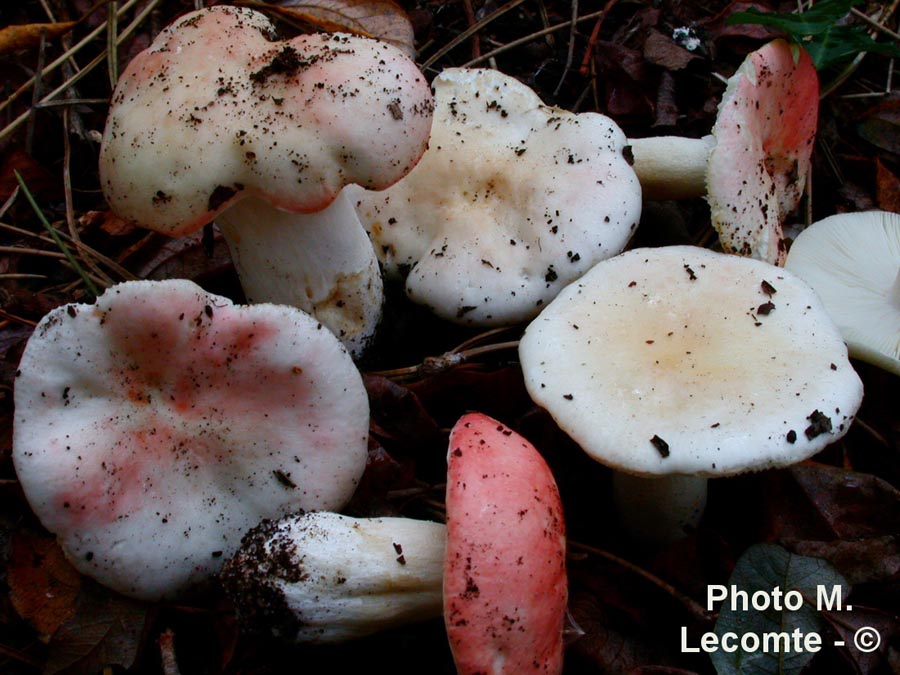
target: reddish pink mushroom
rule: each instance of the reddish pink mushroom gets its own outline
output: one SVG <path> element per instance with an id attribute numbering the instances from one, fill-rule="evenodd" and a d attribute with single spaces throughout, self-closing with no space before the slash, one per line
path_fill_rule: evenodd
<path id="1" fill-rule="evenodd" d="M 452 430 L 448 458 L 447 515 L 448 538 L 444 569 L 444 618 L 459 675 L 482 673 L 558 673 L 562 671 L 563 631 L 567 597 L 565 525 L 559 493 L 549 468 L 532 445 L 508 428 L 487 416 L 475 413 L 463 416 Z"/>
<path id="2" fill-rule="evenodd" d="M 817 126 L 819 91 L 818 75 L 807 52 L 782 40 L 775 40 L 748 55 L 728 83 L 719 106 L 719 113 L 711 135 L 697 139 L 664 136 L 629 140 L 634 156 L 634 168 L 647 199 L 664 199 L 705 196 L 710 206 L 712 224 L 718 232 L 723 250 L 778 264 L 785 263 L 782 222 L 797 206 L 804 190 Z"/>
<path id="3" fill-rule="evenodd" d="M 807 51 L 781 40 L 775 40 L 749 55 L 729 82 L 713 132 L 718 141 L 710 154 L 707 172 L 707 194 L 712 219 L 724 250 L 782 265 L 786 259 L 782 222 L 797 206 L 805 188 L 817 125 L 819 90 L 818 75 Z"/>
<path id="4" fill-rule="evenodd" d="M 468 414 L 452 430 L 448 456 L 447 527 L 432 522 L 395 518 L 353 518 L 322 512 L 287 517 L 255 528 L 243 540 L 240 550 L 226 565 L 221 578 L 248 629 L 267 628 L 277 635 L 299 642 L 342 642 L 406 622 L 439 616 L 441 608 L 459 674 L 498 674 L 559 673 L 562 667 L 564 622 L 567 599 L 565 526 L 559 493 L 550 470 L 535 448 L 512 430 L 483 414 Z"/>

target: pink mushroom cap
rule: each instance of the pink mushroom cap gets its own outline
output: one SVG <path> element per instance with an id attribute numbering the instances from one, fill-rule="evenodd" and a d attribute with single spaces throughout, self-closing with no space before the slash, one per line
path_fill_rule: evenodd
<path id="1" fill-rule="evenodd" d="M 368 38 L 344 34 L 310 34 L 276 42 L 273 24 L 261 13 L 244 7 L 216 6 L 188 13 L 163 30 L 149 47 L 130 62 L 114 91 L 100 155 L 100 174 L 104 194 L 117 215 L 174 237 L 194 231 L 235 202 L 252 194 L 287 212 L 310 213 L 326 208 L 348 182 L 379 190 L 397 181 L 413 167 L 426 148 L 433 104 L 427 83 L 415 64 L 393 45 Z"/>
<path id="2" fill-rule="evenodd" d="M 228 299 L 209 294 L 188 280 L 127 282 L 111 288 L 92 305 L 67 305 L 50 312 L 37 327 L 24 352 L 16 385 L 13 458 L 19 481 L 37 517 L 52 532 L 79 571 L 124 594 L 146 599 L 172 597 L 212 576 L 238 547 L 242 534 L 261 520 L 301 510 L 341 508 L 354 492 L 366 463 L 369 407 L 361 378 L 341 342 L 314 320 L 295 308 L 271 305 L 235 306 Z"/>
<path id="3" fill-rule="evenodd" d="M 562 669 L 564 625 L 567 597 L 565 525 L 560 497 L 554 478 L 540 454 L 529 442 L 505 426 L 483 414 L 475 413 L 462 416 L 451 432 L 448 456 L 447 511 L 447 543 L 443 583 L 445 624 L 459 675 L 492 674 L 560 673 Z"/>
<path id="4" fill-rule="evenodd" d="M 817 126 L 819 95 L 818 75 L 808 53 L 800 47 L 779 39 L 769 43 L 749 55 L 728 82 L 713 132 L 717 142 L 709 157 L 707 173 L 707 196 L 712 218 L 724 250 L 782 265 L 786 259 L 782 222 L 796 207 L 805 188 Z"/>

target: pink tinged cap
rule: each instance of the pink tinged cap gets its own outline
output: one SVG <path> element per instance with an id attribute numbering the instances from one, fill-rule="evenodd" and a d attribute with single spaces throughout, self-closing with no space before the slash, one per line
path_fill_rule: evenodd
<path id="1" fill-rule="evenodd" d="M 379 190 L 400 179 L 418 160 L 426 146 L 431 123 L 432 101 L 427 83 L 415 64 L 392 45 L 367 38 L 342 34 L 301 35 L 290 40 L 274 41 L 274 26 L 261 13 L 240 7 L 218 6 L 189 13 L 162 31 L 149 48 L 135 57 L 121 77 L 113 97 L 100 155 L 101 184 L 111 207 L 119 216 L 175 237 L 198 228 L 240 198 L 253 194 L 288 212 L 310 213 L 326 208 L 348 182 Z"/>
<path id="2" fill-rule="evenodd" d="M 292 305 L 311 313 L 339 337 L 354 355 L 361 355 L 374 335 L 381 313 L 383 289 L 377 258 L 367 235 L 341 189 L 351 183 L 380 190 L 397 181 L 415 165 L 427 145 L 433 106 L 429 85 L 413 61 L 394 46 L 370 38 L 341 34 L 306 35 L 275 42 L 273 27 L 263 14 L 242 7 L 217 6 L 186 14 L 160 33 L 149 48 L 131 60 L 114 93 L 99 158 L 101 186 L 111 209 L 130 222 L 173 236 L 185 235 L 216 218 L 227 241 L 248 301 Z"/>
<path id="3" fill-rule="evenodd" d="M 272 305 L 238 306 L 187 281 L 129 282 L 111 288 L 92 305 L 66 305 L 48 314 L 37 327 L 24 352 L 15 389 L 14 461 L 17 474 L 33 511 L 58 540 L 79 571 L 124 594 L 146 599 L 171 597 L 212 576 L 238 545 L 242 534 L 261 520 L 304 509 L 338 509 L 349 500 L 366 465 L 368 402 L 361 378 L 345 349 L 331 333 L 298 309 Z"/>
<path id="4" fill-rule="evenodd" d="M 447 510 L 448 537 L 444 573 L 444 616 L 449 639 L 459 675 L 479 673 L 558 673 L 562 671 L 564 621 L 567 599 L 565 523 L 559 494 L 551 471 L 535 448 L 512 430 L 484 415 L 475 413 L 462 416 L 451 433 L 448 457 Z"/>
<path id="5" fill-rule="evenodd" d="M 817 125 L 819 90 L 817 73 L 807 52 L 782 40 L 775 40 L 749 55 L 728 82 L 713 132 L 717 141 L 709 157 L 707 176 L 707 196 L 713 221 L 724 250 L 782 265 L 787 257 L 783 241 L 782 220 L 796 208 L 805 187 Z"/>

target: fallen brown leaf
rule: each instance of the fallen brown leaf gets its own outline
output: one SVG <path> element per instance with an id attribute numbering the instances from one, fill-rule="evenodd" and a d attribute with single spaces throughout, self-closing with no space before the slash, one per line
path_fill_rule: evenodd
<path id="1" fill-rule="evenodd" d="M 412 25 L 406 12 L 396 3 L 391 0 L 308 0 L 303 2 L 296 0 L 282 0 L 271 3 L 248 1 L 238 3 L 264 11 L 271 11 L 287 19 L 310 25 L 319 30 L 334 32 L 347 32 L 374 38 L 394 44 L 411 58 L 415 57 L 414 35 Z"/>
<path id="2" fill-rule="evenodd" d="M 72 616 L 82 577 L 69 563 L 53 537 L 41 536 L 23 531 L 13 533 L 7 578 L 10 589 L 9 597 L 17 612 L 36 629 L 44 640 L 49 640 L 59 627 Z"/>
<path id="3" fill-rule="evenodd" d="M 141 603 L 113 593 L 90 581 L 85 581 L 79 594 L 75 614 L 57 630 L 49 644 L 49 651 L 44 670 L 45 675 L 54 675 L 60 673 L 97 673 L 114 664 L 126 669 L 131 667 L 137 656 L 147 615 L 147 607 Z"/>
<path id="4" fill-rule="evenodd" d="M 900 179 L 884 165 L 881 161 L 876 159 L 876 178 L 877 200 L 879 208 L 887 211 L 900 212 Z"/>
<path id="5" fill-rule="evenodd" d="M 8 26 L 0 30 L 0 56 L 10 54 L 14 52 L 33 48 L 39 46 L 42 34 L 47 41 L 58 38 L 70 31 L 77 22 L 40 23 Z"/>
<path id="6" fill-rule="evenodd" d="M 674 40 L 655 29 L 650 29 L 643 47 L 643 55 L 647 61 L 671 71 L 684 69 L 697 55 L 678 45 Z"/>

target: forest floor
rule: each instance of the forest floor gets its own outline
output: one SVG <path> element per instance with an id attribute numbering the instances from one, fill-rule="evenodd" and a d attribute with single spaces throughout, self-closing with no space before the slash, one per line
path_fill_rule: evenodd
<path id="1" fill-rule="evenodd" d="M 0 26 L 52 24 L 0 37 L 0 128 L 0 460 L 0 673 L 220 673 L 254 675 L 291 672 L 454 673 L 453 663 L 440 620 L 383 633 L 349 645 L 307 648 L 240 631 L 230 602 L 217 589 L 182 604 L 143 603 L 123 598 L 78 575 L 32 513 L 16 480 L 11 458 L 14 378 L 23 347 L 40 317 L 63 303 L 92 301 L 85 277 L 100 289 L 131 279 L 186 278 L 239 302 L 243 297 L 225 245 L 218 237 L 174 240 L 129 226 L 110 214 L 101 193 L 96 162 L 115 75 L 168 23 L 195 6 L 184 0 L 120 0 L 116 4 L 83 0 L 28 0 L 0 5 Z M 715 626 L 716 614 L 705 607 L 709 584 L 726 584 L 740 556 L 754 545 L 771 544 L 793 556 L 826 559 L 852 587 L 853 613 L 817 612 L 816 625 L 828 639 L 803 672 L 837 675 L 900 672 L 900 492 L 900 379 L 867 364 L 854 361 L 865 387 L 865 401 L 849 434 L 812 459 L 794 467 L 712 481 L 705 519 L 687 539 L 650 551 L 630 542 L 610 515 L 609 470 L 590 460 L 527 395 L 514 349 L 485 350 L 443 373 L 409 368 L 462 344 L 491 345 L 516 339 L 522 326 L 491 334 L 445 324 L 393 296 L 387 337 L 362 365 L 372 406 L 372 447 L 368 471 L 349 511 L 358 515 L 395 514 L 441 519 L 448 430 L 465 410 L 481 410 L 516 429 L 542 450 L 563 494 L 569 538 L 570 615 L 574 627 L 566 652 L 565 673 L 738 673 L 680 646 L 682 626 L 693 642 Z M 726 80 L 749 52 L 781 33 L 775 28 L 725 22 L 732 13 L 751 7 L 789 12 L 797 6 L 771 3 L 613 0 L 598 2 L 452 0 L 402 3 L 414 30 L 417 60 L 429 80 L 451 66 L 493 67 L 522 80 L 550 106 L 609 115 L 632 137 L 672 134 L 699 137 L 711 130 Z M 803 225 L 836 213 L 878 209 L 900 212 L 900 93 L 892 89 L 894 60 L 885 54 L 840 57 L 837 37 L 836 61 L 821 70 L 820 119 L 807 195 L 794 219 Z M 648 203 L 631 247 L 682 244 L 718 247 L 704 199 Z M 896 3 L 832 2 L 814 4 L 840 8 L 841 23 L 885 43 L 898 45 Z M 407 18 L 387 2 L 314 1 L 303 6 L 364 8 L 369 28 Z M 864 624 L 877 628 L 883 644 L 871 654 L 832 644 Z M 16 171 L 57 235 L 69 244 L 84 275 L 79 274 L 41 223 L 16 177 Z M 795 664 L 774 661 L 741 672 L 798 672 Z M 676 29 L 689 29 L 691 51 L 673 38 Z M 279 27 L 287 36 L 299 28 L 279 15 Z"/>

